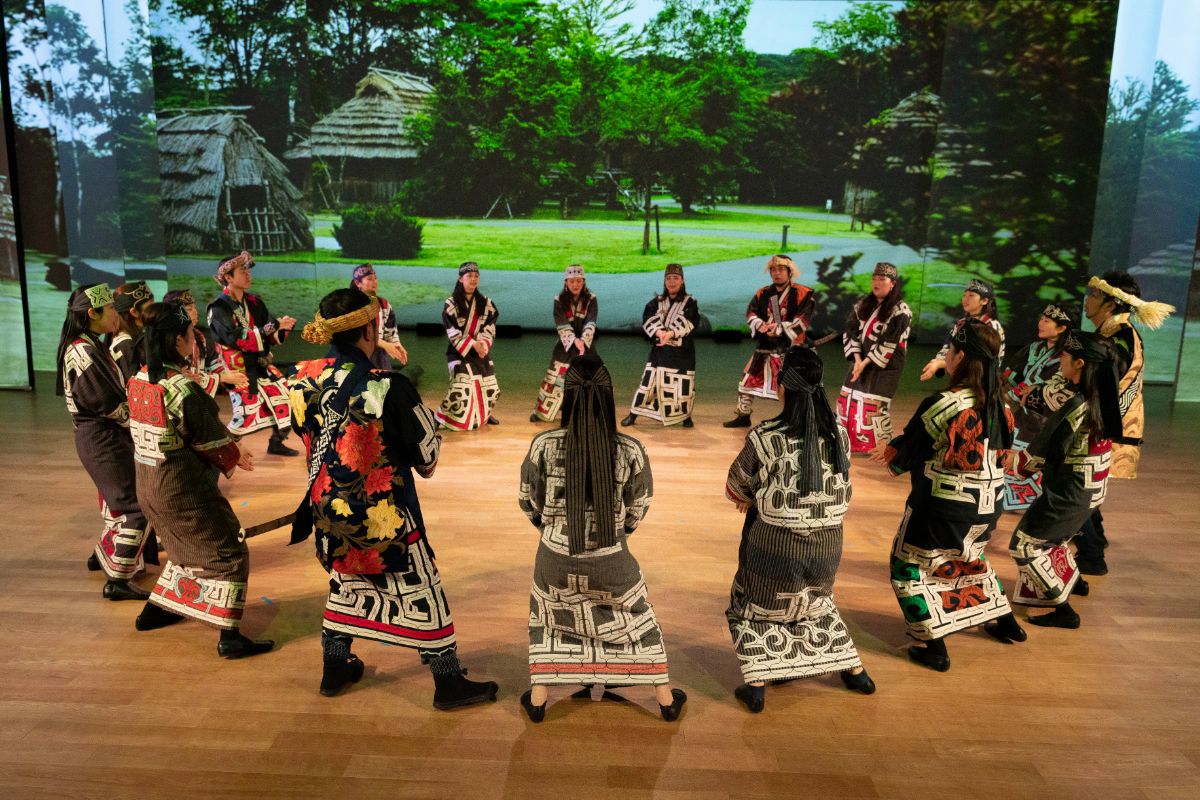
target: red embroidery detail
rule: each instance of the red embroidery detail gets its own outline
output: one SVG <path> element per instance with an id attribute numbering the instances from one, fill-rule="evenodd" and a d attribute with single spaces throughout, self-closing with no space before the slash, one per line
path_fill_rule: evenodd
<path id="1" fill-rule="evenodd" d="M 167 425 L 167 415 L 165 407 L 165 390 L 161 385 L 134 378 L 130 381 L 128 387 L 129 408 L 131 419 L 137 422 L 165 429 Z"/>

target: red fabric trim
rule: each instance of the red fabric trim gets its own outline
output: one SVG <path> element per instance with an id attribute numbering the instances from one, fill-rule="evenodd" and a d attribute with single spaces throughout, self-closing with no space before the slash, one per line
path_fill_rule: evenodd
<path id="1" fill-rule="evenodd" d="M 330 621 L 405 637 L 423 640 L 433 640 L 447 637 L 454 634 L 453 624 L 434 630 L 421 630 L 374 621 L 326 610 L 323 617 Z"/>

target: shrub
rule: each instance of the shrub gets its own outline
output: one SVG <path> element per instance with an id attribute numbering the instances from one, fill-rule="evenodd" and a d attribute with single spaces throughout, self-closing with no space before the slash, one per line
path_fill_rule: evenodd
<path id="1" fill-rule="evenodd" d="M 333 233 L 341 248 L 343 256 L 348 258 L 381 259 L 412 258 L 420 253 L 424 221 L 404 214 L 401 206 L 393 204 L 353 206 L 343 210 L 341 224 L 333 226 Z"/>

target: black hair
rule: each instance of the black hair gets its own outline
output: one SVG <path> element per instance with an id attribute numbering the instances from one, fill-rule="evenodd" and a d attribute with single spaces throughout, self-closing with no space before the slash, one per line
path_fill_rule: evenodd
<path id="1" fill-rule="evenodd" d="M 319 314 L 325 319 L 331 319 L 348 314 L 370 304 L 371 297 L 354 286 L 335 290 L 324 297 L 321 301 L 319 307 Z M 331 342 L 341 349 L 348 349 L 356 346 L 364 334 L 364 329 L 370 325 L 369 321 L 365 326 L 335 333 L 331 337 Z"/>
<path id="2" fill-rule="evenodd" d="M 1007 412 L 1003 399 L 1004 393 L 998 355 L 1001 341 L 999 333 L 989 324 L 976 319 L 967 319 L 962 323 L 971 327 L 974 334 L 980 339 L 992 357 L 988 361 L 969 348 L 961 349 L 953 339 L 950 345 L 963 355 L 949 379 L 949 387 L 970 389 L 974 393 L 983 428 L 993 450 L 1006 450 L 1012 446 L 1013 427 L 1007 423 Z"/>
<path id="3" fill-rule="evenodd" d="M 1104 281 L 1114 288 L 1119 289 L 1129 294 L 1141 298 L 1140 286 L 1136 279 L 1129 273 L 1125 271 L 1111 271 L 1101 276 Z M 1116 297 L 1103 293 L 1102 301 L 1112 303 L 1115 307 L 1114 313 L 1126 313 L 1132 310 L 1131 306 Z"/>
<path id="4" fill-rule="evenodd" d="M 616 428 L 615 403 L 610 376 L 602 360 L 594 354 L 585 354 L 573 358 L 564 376 L 564 396 L 562 408 L 562 426 L 566 431 L 564 446 L 566 474 L 565 496 L 569 553 L 576 554 L 586 550 L 586 506 L 592 506 L 597 544 L 601 547 L 612 546 L 615 542 L 613 506 L 616 481 L 616 459 L 618 435 Z"/>
<path id="5" fill-rule="evenodd" d="M 572 304 L 575 298 L 565 284 L 567 279 L 564 279 L 563 287 L 557 298 L 558 305 L 565 311 L 571 308 Z M 583 304 L 583 308 L 585 312 L 593 296 L 588 289 L 585 276 L 580 292 L 579 298 Z"/>
<path id="6" fill-rule="evenodd" d="M 780 383 L 784 389 L 784 402 L 782 411 L 764 425 L 781 430 L 789 436 L 803 440 L 797 489 L 804 495 L 823 490 L 823 462 L 829 463 L 835 473 L 848 476 L 849 464 L 841 440 L 837 421 L 822 384 L 823 362 L 814 348 L 806 346 L 795 346 L 786 351 L 780 371 Z"/>
<path id="7" fill-rule="evenodd" d="M 64 392 L 63 380 L 65 355 L 69 346 L 85 332 L 89 332 L 91 319 L 90 308 L 76 309 L 74 305 L 77 299 L 88 290 L 100 284 L 88 284 L 77 288 L 70 295 L 68 299 L 66 315 L 62 326 L 56 358 L 56 395 L 63 396 Z"/>
<path id="8" fill-rule="evenodd" d="M 875 297 L 872 291 L 868 291 L 856 304 L 855 312 L 858 317 L 865 319 L 879 306 L 880 310 L 878 320 L 886 320 L 903 299 L 903 291 L 900 278 L 894 278 L 893 286 L 889 293 L 881 300 Z"/>
<path id="9" fill-rule="evenodd" d="M 139 337 L 141 330 L 132 314 L 133 310 L 140 309 L 144 310 L 153 300 L 140 300 L 128 311 L 118 311 L 118 316 L 120 320 L 120 330 L 135 339 Z M 127 294 L 139 287 L 144 286 L 144 282 L 137 281 L 120 285 L 114 291 L 114 296 Z"/>
<path id="10" fill-rule="evenodd" d="M 189 362 L 189 358 L 179 355 L 175 346 L 176 337 L 185 334 L 191 323 L 184 313 L 182 319 L 188 319 L 187 325 L 180 325 L 182 304 L 175 302 L 156 302 L 148 305 L 143 312 L 144 325 L 141 337 L 144 349 L 143 358 L 147 368 L 149 382 L 158 383 L 164 376 L 164 368 L 167 363 Z"/>

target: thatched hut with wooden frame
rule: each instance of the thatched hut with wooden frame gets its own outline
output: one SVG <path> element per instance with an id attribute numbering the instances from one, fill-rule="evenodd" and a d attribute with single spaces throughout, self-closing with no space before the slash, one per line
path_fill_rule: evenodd
<path id="1" fill-rule="evenodd" d="M 327 184 L 318 181 L 317 191 L 325 193 L 323 201 L 330 208 L 353 202 L 385 202 L 399 190 L 404 179 L 410 177 L 418 152 L 410 134 L 410 118 L 424 110 L 434 90 L 427 81 L 415 75 L 372 67 L 358 83 L 352 98 L 313 125 L 308 135 L 285 153 L 285 160 L 306 166 L 309 158 L 314 166 L 322 165 L 328 178 Z"/>
<path id="2" fill-rule="evenodd" d="M 261 254 L 312 249 L 314 242 L 308 219 L 298 204 L 303 194 L 290 182 L 285 164 L 268 151 L 262 138 L 239 112 L 242 108 L 212 108 L 186 111 L 158 121 L 161 191 L 167 252 L 225 253 L 242 249 Z"/>

